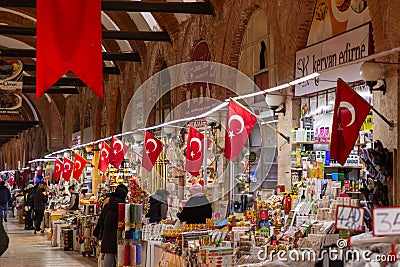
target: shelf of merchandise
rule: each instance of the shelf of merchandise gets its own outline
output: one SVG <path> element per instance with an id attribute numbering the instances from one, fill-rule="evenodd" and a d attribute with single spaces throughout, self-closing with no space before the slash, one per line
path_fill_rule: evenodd
<path id="1" fill-rule="evenodd" d="M 290 144 L 295 145 L 330 145 L 330 143 L 315 142 L 311 141 L 309 142 L 293 142 Z"/>
<path id="2" fill-rule="evenodd" d="M 319 142 L 315 142 L 311 141 L 309 142 L 303 141 L 305 142 L 291 142 L 292 145 L 330 145 L 330 143 Z M 353 146 L 358 146 L 367 145 L 367 143 L 357 143 Z"/>
<path id="3" fill-rule="evenodd" d="M 291 165 L 291 168 L 294 169 L 303 169 L 301 165 Z"/>
<path id="4" fill-rule="evenodd" d="M 351 166 L 324 166 L 324 168 L 331 168 L 346 169 L 362 169 L 363 166 L 353 166 L 349 165 Z"/>

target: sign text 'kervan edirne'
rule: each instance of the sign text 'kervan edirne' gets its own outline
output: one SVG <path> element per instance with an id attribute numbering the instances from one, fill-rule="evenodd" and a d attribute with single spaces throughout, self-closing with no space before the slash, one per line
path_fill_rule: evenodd
<path id="1" fill-rule="evenodd" d="M 358 28 L 322 42 L 311 46 L 296 52 L 296 59 L 295 74 L 297 78 L 303 77 L 313 73 L 318 72 L 360 59 L 368 56 L 369 46 L 369 24 Z M 296 96 L 314 93 L 319 91 L 328 89 L 333 87 L 330 81 L 334 81 L 339 77 L 348 82 L 356 81 L 361 79 L 359 72 L 359 65 L 353 65 L 321 73 L 321 76 L 314 80 L 310 80 L 296 85 Z"/>

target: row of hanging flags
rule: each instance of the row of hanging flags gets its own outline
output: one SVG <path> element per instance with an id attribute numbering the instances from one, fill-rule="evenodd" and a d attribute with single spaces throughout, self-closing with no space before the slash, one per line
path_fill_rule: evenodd
<path id="1" fill-rule="evenodd" d="M 330 148 L 331 157 L 338 161 L 342 165 L 344 165 L 357 140 L 360 129 L 370 111 L 372 106 L 342 80 L 338 79 L 337 84 L 332 127 L 332 134 Z M 257 120 L 256 116 L 241 105 L 235 101 L 230 101 L 228 108 L 228 114 L 226 126 L 224 155 L 230 161 L 235 162 L 247 140 Z M 204 154 L 210 144 L 210 140 L 207 140 L 207 148 L 204 148 L 204 135 L 189 125 L 186 152 L 186 170 L 194 176 L 198 176 L 203 160 Z M 148 132 L 146 132 L 144 141 L 142 165 L 146 170 L 151 171 L 158 157 L 163 150 L 163 146 L 162 142 Z"/>
<path id="2" fill-rule="evenodd" d="M 348 156 L 353 148 L 358 136 L 359 131 L 361 127 L 372 107 L 359 95 L 340 79 L 337 83 L 336 95 L 332 128 L 332 133 L 330 149 L 331 157 L 338 161 L 342 165 L 344 165 Z M 230 161 L 235 162 L 247 140 L 249 135 L 257 121 L 256 116 L 250 112 L 240 104 L 235 101 L 230 101 L 228 108 L 228 114 L 226 126 L 224 156 Z M 205 136 L 194 128 L 189 125 L 186 152 L 186 161 L 185 170 L 194 176 L 199 176 L 199 171 L 203 163 L 204 154 L 211 143 L 211 139 L 204 140 Z M 110 164 L 116 168 L 120 166 L 129 147 L 123 143 L 118 139 L 112 136 L 111 147 L 104 140 L 101 145 L 100 158 L 98 169 L 105 173 Z M 63 161 L 56 159 L 54 175 L 56 181 L 58 181 L 61 175 L 65 181 L 69 181 L 72 173 L 75 179 L 79 178 L 87 162 L 81 155 L 75 154 L 74 162 L 65 156 Z M 157 138 L 147 131 L 145 133 L 142 160 L 142 165 L 147 171 L 151 172 L 156 161 L 163 150 L 164 144 Z"/>
<path id="3" fill-rule="evenodd" d="M 102 146 L 101 152 L 101 156 L 98 169 L 104 172 L 107 170 L 109 164 L 113 165 L 116 169 L 120 166 L 128 149 L 128 146 L 122 143 L 122 141 L 112 136 L 111 147 L 103 141 Z M 56 182 L 62 177 L 65 181 L 69 181 L 72 175 L 74 179 L 78 180 L 86 165 L 87 160 L 75 152 L 74 161 L 73 161 L 66 157 L 64 157 L 63 161 L 57 158 L 55 162 L 54 173 L 54 178 Z"/>

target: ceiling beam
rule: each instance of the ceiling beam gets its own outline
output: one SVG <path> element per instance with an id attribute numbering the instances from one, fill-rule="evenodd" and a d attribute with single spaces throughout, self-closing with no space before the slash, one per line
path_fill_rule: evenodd
<path id="1" fill-rule="evenodd" d="M 121 73 L 118 67 L 103 67 L 103 74 L 109 74 L 120 75 Z M 35 72 L 36 70 L 36 65 L 34 64 L 24 64 L 23 66 L 23 70 L 26 71 L 30 71 Z"/>
<path id="2" fill-rule="evenodd" d="M 79 86 L 86 87 L 86 84 L 82 82 L 79 78 L 73 77 L 70 78 L 62 77 L 53 85 L 56 86 Z M 36 77 L 32 76 L 24 76 L 22 82 L 23 80 L 23 85 L 27 85 L 34 86 L 36 85 Z"/>
<path id="3" fill-rule="evenodd" d="M 154 1 L 150 2 L 134 1 L 102 1 L 102 11 L 114 11 L 137 12 L 158 12 L 173 13 L 192 14 L 215 15 L 213 7 L 208 1 L 204 2 L 170 2 Z M 12 1 L 8 0 L 0 0 L 0 7 L 32 8 L 36 8 L 36 0 L 16 0 Z"/>
<path id="4" fill-rule="evenodd" d="M 38 121 L 26 121 L 6 120 L 0 120 L 0 126 L 5 126 L 3 125 L 12 126 L 26 126 L 31 127 L 37 125 L 39 125 L 40 122 Z"/>
<path id="5" fill-rule="evenodd" d="M 120 40 L 125 40 L 148 41 L 156 41 L 169 42 L 171 41 L 170 37 L 167 32 L 163 31 L 161 32 L 139 31 L 103 31 L 102 35 L 103 39 Z M 24 26 L 0 25 L 0 35 L 11 35 L 32 36 L 36 36 L 36 27 Z"/>
<path id="6" fill-rule="evenodd" d="M 4 48 L 0 48 L 0 57 L 5 57 L 26 58 L 36 58 L 36 50 L 34 49 L 20 49 Z M 103 60 L 110 61 L 122 61 L 137 62 L 141 62 L 140 57 L 138 53 L 115 53 L 103 52 Z"/>
<path id="7" fill-rule="evenodd" d="M 40 121 L 22 121 L 4 120 L 0 120 L 0 146 L 4 145 L 10 141 L 14 138 L 16 138 L 19 133 L 24 131 L 34 126 L 39 125 Z"/>
<path id="8" fill-rule="evenodd" d="M 49 94 L 79 94 L 79 91 L 74 87 L 65 88 L 55 87 L 51 87 L 44 93 Z M 35 94 L 36 92 L 36 87 L 34 86 L 29 86 L 23 85 L 23 86 L 22 92 L 25 94 L 31 94 L 29 93 Z"/>

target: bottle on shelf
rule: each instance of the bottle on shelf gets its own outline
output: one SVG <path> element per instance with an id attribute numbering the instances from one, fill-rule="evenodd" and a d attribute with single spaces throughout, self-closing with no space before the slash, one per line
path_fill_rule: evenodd
<path id="1" fill-rule="evenodd" d="M 305 142 L 306 138 L 306 130 L 302 128 L 298 128 L 300 129 L 297 129 L 296 134 L 296 142 Z"/>
<path id="2" fill-rule="evenodd" d="M 297 128 L 292 128 L 291 133 L 291 140 L 292 142 L 296 142 L 297 140 L 296 141 L 296 136 Z"/>
<path id="3" fill-rule="evenodd" d="M 315 144 L 316 143 L 320 142 L 319 129 L 320 128 L 316 128 L 315 130 L 314 139 Z"/>
<path id="4" fill-rule="evenodd" d="M 325 143 L 330 143 L 330 131 L 329 127 L 325 127 Z"/>
<path id="5" fill-rule="evenodd" d="M 301 153 L 300 149 L 296 149 L 296 165 L 299 166 L 300 166 L 301 162 Z"/>
<path id="6" fill-rule="evenodd" d="M 320 130 L 319 135 L 319 143 L 323 143 L 327 142 L 325 140 L 325 134 L 324 136 L 325 129 L 326 128 L 322 127 L 318 130 Z"/>

